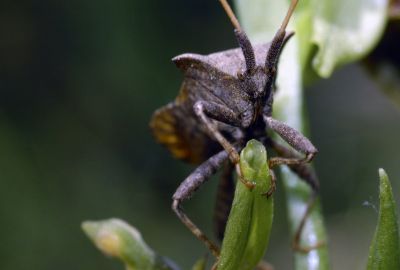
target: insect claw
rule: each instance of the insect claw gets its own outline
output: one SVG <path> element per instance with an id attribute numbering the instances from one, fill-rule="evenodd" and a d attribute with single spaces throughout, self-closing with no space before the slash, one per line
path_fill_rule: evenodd
<path id="1" fill-rule="evenodd" d="M 273 194 L 276 190 L 276 178 L 275 174 L 273 170 L 270 170 L 271 180 L 270 187 L 267 192 L 263 193 L 262 194 L 262 195 L 267 197 L 268 200 Z"/>
<path id="2" fill-rule="evenodd" d="M 273 194 L 276 190 L 276 186 L 274 185 L 275 186 L 271 186 L 267 192 L 260 194 L 267 197 L 268 200 Z"/>
<path id="3" fill-rule="evenodd" d="M 236 164 L 235 169 L 236 167 L 236 171 L 238 175 L 239 180 L 250 190 L 252 190 L 255 186 L 256 185 L 255 182 L 251 181 L 248 180 L 244 178 L 240 167 L 239 164 Z"/>
<path id="4" fill-rule="evenodd" d="M 254 189 L 255 185 L 255 182 L 244 179 L 241 179 L 242 183 L 244 183 L 246 187 L 250 190 Z"/>

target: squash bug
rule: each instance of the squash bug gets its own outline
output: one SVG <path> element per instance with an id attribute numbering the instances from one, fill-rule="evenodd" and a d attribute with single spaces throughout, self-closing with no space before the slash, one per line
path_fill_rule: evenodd
<path id="1" fill-rule="evenodd" d="M 253 45 L 242 28 L 226 0 L 219 0 L 232 23 L 239 48 L 228 50 L 207 55 L 188 53 L 177 56 L 172 60 L 185 76 L 178 95 L 174 101 L 154 112 L 150 124 L 153 134 L 158 142 L 167 147 L 174 157 L 199 165 L 180 185 L 173 196 L 172 208 L 179 218 L 197 238 L 204 242 L 215 256 L 219 256 L 219 248 L 190 220 L 181 207 L 181 203 L 186 200 L 221 167 L 225 168 L 219 190 L 232 189 L 232 172 L 235 168 L 239 179 L 249 188 L 254 187 L 250 179 L 244 179 L 240 170 L 238 153 L 249 139 L 256 139 L 275 151 L 277 156 L 269 159 L 269 167 L 272 168 L 277 165 L 286 164 L 309 184 L 316 193 L 318 189 L 318 180 L 308 164 L 318 151 L 309 140 L 299 132 L 287 125 L 272 118 L 272 108 L 277 65 L 282 49 L 293 33 L 285 30 L 298 1 L 292 0 L 288 11 L 279 29 L 270 43 Z M 217 201 L 217 210 L 226 214 L 217 213 L 218 235 L 222 237 L 227 215 L 230 208 Z M 296 151 L 274 141 L 265 131 L 274 131 Z M 264 195 L 269 196 L 275 191 L 275 180 L 270 188 Z M 229 205 L 230 195 L 227 200 Z"/>

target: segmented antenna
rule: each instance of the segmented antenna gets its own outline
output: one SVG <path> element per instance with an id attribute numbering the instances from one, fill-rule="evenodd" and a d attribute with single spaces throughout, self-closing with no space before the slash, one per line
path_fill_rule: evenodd
<path id="1" fill-rule="evenodd" d="M 281 50 L 285 40 L 286 31 L 285 30 L 293 13 L 296 6 L 298 2 L 298 0 L 292 0 L 290 6 L 284 19 L 282 22 L 281 26 L 275 35 L 272 41 L 271 42 L 270 48 L 268 51 L 266 58 L 265 66 L 267 71 L 272 72 L 275 68 L 279 58 Z M 269 82 L 267 83 L 271 83 L 273 82 Z"/>
<path id="2" fill-rule="evenodd" d="M 290 6 L 284 19 L 279 30 L 280 31 L 284 32 L 294 11 L 298 2 L 298 0 L 292 0 Z"/>
<path id="3" fill-rule="evenodd" d="M 237 31 L 242 31 L 241 27 L 238 20 L 237 19 L 229 4 L 228 4 L 226 0 L 219 0 L 226 13 L 231 21 L 231 22 L 235 29 L 239 30 Z"/>
<path id="4" fill-rule="evenodd" d="M 219 0 L 230 20 L 235 29 L 234 33 L 235 31 L 236 38 L 242 50 L 244 57 L 246 65 L 246 70 L 250 73 L 254 70 L 256 65 L 254 51 L 252 47 L 251 43 L 246 34 L 242 29 L 235 15 L 227 1 L 228 0 Z"/>

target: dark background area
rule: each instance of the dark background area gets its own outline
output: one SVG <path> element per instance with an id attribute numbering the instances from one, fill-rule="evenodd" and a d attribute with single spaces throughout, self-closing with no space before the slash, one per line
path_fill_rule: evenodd
<path id="1" fill-rule="evenodd" d="M 0 269 L 122 269 L 118 262 L 104 258 L 93 246 L 81 231 L 80 224 L 83 220 L 116 217 L 122 218 L 138 228 L 151 247 L 187 268 L 207 251 L 175 217 L 170 208 L 172 194 L 180 182 L 193 168 L 174 159 L 160 146 L 155 143 L 149 131 L 148 122 L 154 110 L 172 100 L 177 93 L 182 76 L 169 59 L 186 51 L 208 53 L 236 46 L 229 22 L 216 1 L 134 1 L 130 0 L 108 1 L 42 1 L 2 1 L 0 7 Z M 377 206 L 378 198 L 378 167 L 384 167 L 392 180 L 394 192 L 399 198 L 400 160 L 400 110 L 388 99 L 359 65 L 342 67 L 330 79 L 317 82 L 307 90 L 306 97 L 312 140 L 319 150 L 315 163 L 322 186 L 321 197 L 330 240 L 331 261 L 334 269 L 364 269 L 370 241 L 377 218 L 375 208 L 362 206 L 366 201 Z M 275 221 L 267 258 L 278 269 L 290 269 L 290 240 L 287 235 L 284 198 L 278 182 Z M 184 207 L 202 229 L 211 234 L 211 221 L 216 181 L 211 181 Z"/>

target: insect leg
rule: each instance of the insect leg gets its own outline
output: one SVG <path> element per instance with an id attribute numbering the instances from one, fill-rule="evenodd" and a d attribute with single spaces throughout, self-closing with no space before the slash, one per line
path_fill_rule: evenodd
<path id="1" fill-rule="evenodd" d="M 230 159 L 232 163 L 236 164 L 240 161 L 239 155 L 235 148 L 231 144 L 219 131 L 212 121 L 210 120 L 209 116 L 214 119 L 226 123 L 235 122 L 236 116 L 231 110 L 215 103 L 208 102 L 202 101 L 197 101 L 194 105 L 194 112 L 205 125 L 211 136 L 213 136 L 222 146 L 228 153 Z"/>
<path id="2" fill-rule="evenodd" d="M 271 180 L 271 185 L 268 191 L 262 194 L 263 195 L 264 195 L 268 198 L 275 192 L 276 188 L 276 176 L 273 170 L 272 169 L 271 167 L 269 171 L 270 172 Z"/>
<path id="3" fill-rule="evenodd" d="M 190 198 L 196 190 L 214 174 L 223 164 L 228 158 L 227 152 L 222 151 L 211 157 L 194 170 L 180 185 L 174 194 L 173 199 L 172 208 L 178 217 L 194 235 L 208 247 L 215 257 L 218 257 L 220 252 L 219 247 L 210 240 L 188 217 L 184 212 L 181 206 L 182 201 Z"/>
<path id="4" fill-rule="evenodd" d="M 270 159 L 270 164 L 272 167 L 283 164 L 289 165 L 293 165 L 310 162 L 318 151 L 312 143 L 306 137 L 296 130 L 285 124 L 268 116 L 264 116 L 264 120 L 269 128 L 273 130 L 283 139 L 296 150 L 306 155 L 304 158 L 284 158 L 278 157 Z"/>
<path id="5" fill-rule="evenodd" d="M 325 244 L 323 243 L 325 242 L 318 242 L 315 244 L 311 246 L 306 246 L 308 247 L 301 246 L 300 241 L 303 230 L 306 222 L 311 213 L 311 211 L 315 204 L 317 199 L 317 193 L 313 192 L 307 203 L 305 212 L 302 217 L 298 226 L 298 227 L 295 232 L 294 238 L 292 244 L 292 248 L 295 250 L 306 253 L 318 248 Z"/>
<path id="6" fill-rule="evenodd" d="M 250 189 L 254 188 L 254 184 L 243 177 L 239 164 L 240 159 L 239 155 L 237 151 L 234 147 L 219 131 L 215 125 L 210 118 L 219 121 L 237 126 L 240 126 L 240 121 L 234 112 L 228 108 L 213 102 L 197 101 L 193 107 L 195 113 L 206 127 L 210 135 L 216 139 L 221 145 L 229 155 L 229 158 L 233 164 L 234 164 L 240 181 L 244 184 Z"/>
<path id="7" fill-rule="evenodd" d="M 294 164 L 287 166 L 295 173 L 310 186 L 314 193 L 319 193 L 319 181 L 314 169 L 309 164 L 303 163 L 299 164 Z M 274 151 L 281 157 L 288 159 L 299 159 L 298 154 L 294 151 L 272 139 L 268 138 L 268 142 L 265 143 L 274 149 Z"/>
<path id="8" fill-rule="evenodd" d="M 316 201 L 319 190 L 319 181 L 313 168 L 309 164 L 301 163 L 299 164 L 292 164 L 287 166 L 311 187 L 312 193 L 310 198 L 306 205 L 306 209 L 295 232 L 292 245 L 293 249 L 303 252 L 308 252 L 313 249 L 317 248 L 323 244 L 319 243 L 311 247 L 302 247 L 300 244 L 300 239 L 306 222 Z M 298 158 L 298 154 L 292 150 L 277 142 L 269 138 L 265 143 L 273 148 L 277 154 L 285 158 L 291 159 Z"/>

